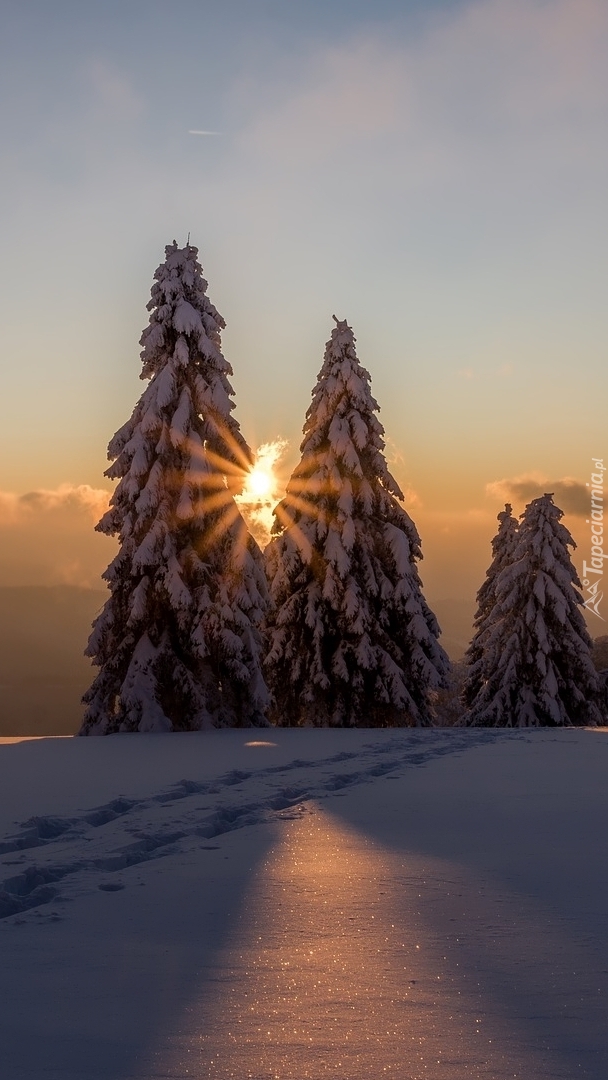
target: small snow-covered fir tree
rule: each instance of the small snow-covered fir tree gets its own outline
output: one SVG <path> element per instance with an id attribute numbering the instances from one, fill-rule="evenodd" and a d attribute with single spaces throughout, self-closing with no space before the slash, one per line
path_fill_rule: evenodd
<path id="1" fill-rule="evenodd" d="M 563 514 L 555 505 L 551 493 L 531 501 L 525 509 L 509 564 L 500 572 L 495 584 L 495 602 L 486 619 L 487 631 L 479 664 L 481 686 L 472 702 L 468 723 L 477 726 L 511 726 L 515 727 L 589 725 L 601 723 L 598 677 L 592 662 L 591 641 L 583 617 L 580 584 L 568 550 L 575 545 L 570 533 L 560 521 Z"/>
<path id="2" fill-rule="evenodd" d="M 438 641 L 439 627 L 424 598 L 416 563 L 421 557 L 420 539 L 411 519 L 396 500 L 404 498 L 384 459 L 383 429 L 375 414 L 379 408 L 371 393 L 370 376 L 357 360 L 354 335 L 346 322 L 336 320 L 305 422 L 300 461 L 290 479 L 285 498 L 276 509 L 275 535 L 265 552 L 274 608 L 268 624 L 267 669 L 276 722 L 282 725 L 375 726 L 429 724 L 431 691 L 443 685 L 450 664 Z"/>
<path id="3" fill-rule="evenodd" d="M 269 604 L 262 554 L 248 532 L 232 496 L 253 457 L 232 414 L 231 367 L 222 355 L 220 333 L 226 324 L 208 299 L 196 247 L 178 248 L 175 241 L 165 249 L 165 262 L 157 269 L 148 307 L 152 314 L 142 336 L 142 378 L 150 380 L 130 418 L 109 443 L 107 476 L 120 481 L 97 530 L 119 538 L 119 552 L 104 574 L 111 594 L 93 627 L 86 653 L 101 670 L 83 699 L 86 705 L 81 734 L 106 734 L 119 731 L 162 731 L 260 723 L 269 698 L 261 670 L 261 636 L 258 628 Z"/>
<path id="4" fill-rule="evenodd" d="M 466 663 L 466 677 L 463 689 L 463 700 L 466 706 L 470 707 L 483 683 L 483 666 L 484 642 L 490 630 L 496 599 L 496 583 L 499 575 L 511 561 L 517 537 L 518 524 L 512 513 L 512 505 L 507 503 L 504 510 L 498 514 L 499 528 L 492 541 L 492 561 L 486 573 L 485 579 L 477 594 L 477 609 L 474 623 L 476 631 L 465 655 Z"/>

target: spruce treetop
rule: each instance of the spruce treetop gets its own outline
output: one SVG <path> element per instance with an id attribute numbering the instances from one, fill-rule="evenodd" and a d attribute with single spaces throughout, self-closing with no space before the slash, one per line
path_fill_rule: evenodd
<path id="1" fill-rule="evenodd" d="M 119 458 L 127 445 L 135 425 L 148 414 L 151 423 L 153 415 L 174 405 L 175 390 L 186 378 L 187 386 L 182 388 L 177 409 L 173 412 L 170 436 L 174 445 L 179 443 L 189 409 L 193 407 L 202 419 L 200 434 L 209 452 L 216 454 L 231 476 L 248 467 L 253 459 L 252 453 L 241 433 L 238 422 L 232 417 L 234 391 L 229 380 L 234 371 L 221 352 L 221 332 L 227 324 L 207 296 L 207 284 L 198 261 L 198 248 L 189 244 L 180 250 L 175 241 L 165 249 L 165 260 L 156 270 L 147 309 L 150 313 L 149 322 L 140 339 L 142 364 L 141 379 L 151 381 L 147 393 L 140 400 L 131 420 L 115 435 L 108 447 L 108 456 L 111 460 Z"/>
<path id="2" fill-rule="evenodd" d="M 334 316 L 335 323 L 306 417 L 300 460 L 288 484 L 285 497 L 275 510 L 275 538 L 265 553 L 276 612 L 270 622 L 268 666 L 282 723 L 421 723 L 428 722 L 428 689 L 442 684 L 448 660 L 437 642 L 439 628 L 422 595 L 415 561 L 421 557 L 420 539 L 411 518 L 396 500 L 404 497 L 386 465 L 382 425 L 377 418 L 378 405 L 372 395 L 370 375 L 358 361 L 352 329 Z"/>
<path id="3" fill-rule="evenodd" d="M 372 477 L 378 480 L 387 491 L 401 499 L 403 495 L 397 483 L 388 470 L 384 456 L 384 429 L 375 415 L 380 409 L 371 392 L 371 378 L 369 372 L 360 364 L 355 351 L 355 337 L 347 322 L 338 320 L 334 314 L 335 327 L 327 346 L 323 365 L 319 373 L 303 429 L 304 437 L 300 447 L 303 458 L 309 466 L 329 452 L 339 459 L 344 470 L 355 478 Z"/>
<path id="4" fill-rule="evenodd" d="M 505 509 L 496 516 L 500 526 L 492 541 L 492 562 L 486 574 L 486 578 L 479 590 L 477 596 L 478 607 L 476 617 L 476 624 L 486 617 L 494 603 L 496 579 L 502 570 L 507 566 L 511 559 L 517 538 L 518 528 L 518 523 L 512 512 L 512 507 L 511 503 L 505 503 Z"/>
<path id="5" fill-rule="evenodd" d="M 517 539 L 518 523 L 512 514 L 512 505 L 506 502 L 504 510 L 497 515 L 499 528 L 492 540 L 492 562 L 486 573 L 486 577 L 477 594 L 477 609 L 474 621 L 475 633 L 466 653 L 466 676 L 463 688 L 463 701 L 468 707 L 472 704 L 483 683 L 483 665 L 484 643 L 492 622 L 496 600 L 496 585 L 499 575 L 511 561 Z"/>
<path id="6" fill-rule="evenodd" d="M 568 549 L 576 546 L 570 532 L 561 522 L 563 512 L 554 504 L 552 494 L 547 493 L 529 503 L 522 515 L 516 541 L 509 560 L 496 579 L 494 607 L 487 617 L 481 664 L 482 685 L 472 704 L 470 722 L 478 725 L 539 726 L 596 724 L 601 722 L 598 701 L 599 686 L 591 655 L 591 641 L 582 613 L 581 585 Z"/>
<path id="7" fill-rule="evenodd" d="M 208 299 L 195 246 L 178 249 L 175 242 L 166 248 L 166 261 L 157 269 L 151 295 L 149 324 L 142 336 L 142 378 L 149 381 L 130 418 L 109 443 L 108 455 L 112 463 L 105 475 L 119 482 L 97 530 L 119 538 L 119 552 L 104 574 L 112 594 L 94 625 L 87 652 L 101 670 L 87 694 L 83 733 L 106 733 L 119 730 L 165 730 L 258 721 L 269 700 L 261 673 L 261 640 L 258 627 L 269 603 L 261 553 L 247 530 L 233 497 L 252 455 L 231 412 L 233 391 L 227 376 L 233 372 L 221 352 L 222 319 Z"/>
<path id="8" fill-rule="evenodd" d="M 582 599 L 577 590 L 582 587 L 568 549 L 575 549 L 576 545 L 569 530 L 561 523 L 563 511 L 553 503 L 553 493 L 546 493 L 528 504 L 523 512 L 512 554 L 497 584 L 497 594 L 502 608 L 506 608 L 512 588 L 516 584 L 522 587 L 525 581 L 531 584 L 531 601 L 535 601 L 549 612 L 553 612 L 560 623 L 564 622 L 567 615 L 573 613 L 580 618 L 575 620 L 583 629 L 585 625 L 581 611 Z"/>
<path id="9" fill-rule="evenodd" d="M 421 557 L 419 536 L 409 516 L 394 500 L 404 498 L 400 488 L 388 469 L 384 455 L 384 428 L 375 415 L 380 409 L 371 391 L 371 377 L 356 357 L 354 333 L 347 323 L 333 316 L 336 325 L 332 331 L 306 416 L 300 448 L 301 459 L 288 484 L 285 498 L 276 509 L 275 534 L 293 524 L 300 525 L 305 549 L 307 540 L 326 541 L 329 531 L 337 531 L 345 553 L 352 552 L 356 534 L 356 522 L 373 516 L 387 519 L 406 528 L 415 557 Z M 337 538 L 330 541 L 330 547 L 338 544 Z M 327 551 L 330 562 L 337 562 Z"/>

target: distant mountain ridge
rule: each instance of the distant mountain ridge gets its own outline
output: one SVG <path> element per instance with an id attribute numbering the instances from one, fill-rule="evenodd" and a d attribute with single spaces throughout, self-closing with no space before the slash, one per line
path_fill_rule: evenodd
<path id="1" fill-rule="evenodd" d="M 106 591 L 60 585 L 51 587 L 35 586 L 0 587 L 0 735 L 71 734 L 79 729 L 82 714 L 81 696 L 92 680 L 92 665 L 83 655 L 93 619 L 105 601 Z"/>
<path id="2" fill-rule="evenodd" d="M 88 589 L 64 585 L 52 586 L 0 586 L 0 736 L 73 734 L 79 729 L 83 710 L 79 699 L 92 681 L 94 670 L 83 654 L 93 620 L 108 595 L 105 589 Z M 442 630 L 441 643 L 453 661 L 461 660 L 471 637 L 475 606 L 474 602 L 455 598 L 429 598 L 429 604 L 437 616 Z"/>

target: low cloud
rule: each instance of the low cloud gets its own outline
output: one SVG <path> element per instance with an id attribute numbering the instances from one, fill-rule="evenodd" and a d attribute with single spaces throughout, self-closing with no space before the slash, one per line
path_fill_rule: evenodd
<path id="1" fill-rule="evenodd" d="M 385 434 L 385 455 L 388 466 L 398 483 L 403 493 L 405 506 L 409 510 L 422 507 L 423 503 L 419 494 L 406 477 L 406 462 L 403 454 L 399 446 L 390 436 Z"/>
<path id="2" fill-rule="evenodd" d="M 64 483 L 53 489 L 38 489 L 22 494 L 0 491 L 0 585 L 44 585 L 67 584 L 85 587 L 102 588 L 101 574 L 114 554 L 117 542 L 96 532 L 94 526 L 108 507 L 111 492 L 86 485 Z"/>
<path id="3" fill-rule="evenodd" d="M 541 474 L 535 472 L 511 478 L 505 478 L 486 484 L 486 494 L 490 497 L 519 504 L 526 504 L 548 492 L 553 494 L 555 504 L 568 514 L 585 518 L 589 513 L 589 490 L 585 483 L 571 477 L 566 477 L 556 480 L 549 480 Z"/>
<path id="4" fill-rule="evenodd" d="M 94 488 L 86 484 L 78 485 L 64 483 L 53 489 L 38 489 L 22 494 L 0 491 L 0 527 L 31 521 L 34 516 L 60 510 L 85 511 L 90 519 L 96 522 L 108 508 L 110 494 L 107 490 Z"/>

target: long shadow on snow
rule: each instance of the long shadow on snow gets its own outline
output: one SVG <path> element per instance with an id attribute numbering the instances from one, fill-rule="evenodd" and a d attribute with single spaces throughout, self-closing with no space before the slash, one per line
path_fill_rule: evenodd
<path id="1" fill-rule="evenodd" d="M 433 859 L 456 868 L 460 881 L 446 883 L 442 906 L 420 900 L 420 909 L 432 935 L 444 942 L 461 975 L 493 998 L 516 1037 L 553 1056 L 555 1077 L 579 1075 L 598 1080 L 608 1077 L 608 1029 L 605 1022 L 605 1002 L 608 995 L 608 940 L 605 933 L 605 898 L 608 894 L 608 831 L 603 827 L 608 759 L 608 732 L 567 731 L 507 733 L 483 746 L 472 742 L 467 754 L 427 762 L 426 769 L 408 771 L 406 784 L 381 784 L 375 788 L 375 810 L 370 814 L 355 792 L 326 798 L 322 809 L 402 858 L 406 878 L 409 856 L 429 861 L 429 876 L 433 876 Z"/>
<path id="2" fill-rule="evenodd" d="M 244 900 L 250 882 L 277 832 L 272 824 L 251 834 L 233 821 L 228 891 L 220 891 L 226 868 L 223 864 L 214 878 L 213 860 L 224 862 L 224 847 L 209 845 L 187 874 L 171 875 L 172 855 L 158 863 L 160 872 L 154 890 L 130 888 L 111 896 L 96 895 L 95 937 L 79 941 L 80 955 L 71 963 L 75 917 L 40 928 L 39 965 L 34 985 L 24 972 L 24 985 L 19 987 L 19 956 L 4 966 L 13 973 L 4 999 L 12 1002 L 3 1019 L 23 1032 L 15 1059 L 4 1058 L 8 1073 L 16 1080 L 38 1080 L 43 1053 L 47 1080 L 127 1080 L 142 1075 L 138 1061 L 167 1036 L 204 989 L 212 993 L 205 976 L 230 938 L 233 921 Z M 433 766 L 441 772 L 439 782 L 428 784 L 429 769 L 411 768 L 429 761 L 423 739 L 415 739 L 406 753 L 370 758 L 364 768 L 352 759 L 363 755 L 344 753 L 311 765 L 313 774 L 328 765 L 324 777 L 315 776 L 313 783 L 276 792 L 276 809 L 300 798 L 325 796 L 324 808 L 407 859 L 408 852 L 459 862 L 474 879 L 481 873 L 500 874 L 501 860 L 491 858 L 493 835 L 512 845 L 514 856 L 505 885 L 544 896 L 548 871 L 555 877 L 559 868 L 555 829 L 580 827 L 568 821 L 567 806 L 558 823 L 547 820 L 530 830 L 530 811 L 518 802 L 538 793 L 538 770 L 524 768 L 529 740 L 487 738 L 453 732 Z M 505 752 L 517 757 L 510 779 L 516 796 L 507 807 L 493 795 L 505 778 L 495 771 Z M 355 788 L 375 779 L 374 800 L 386 800 L 394 812 L 369 819 Z M 594 874 L 583 879 L 600 899 L 605 895 L 605 842 L 599 828 Z M 30 1000 L 33 1014 L 46 1014 L 51 1035 L 36 1045 L 20 1002 Z M 597 797 L 578 786 L 569 795 L 569 809 L 587 799 L 588 821 L 602 821 Z M 607 1074 L 605 1046 L 599 1036 L 596 1045 L 586 1044 L 586 1054 L 596 1054 L 598 1069 L 577 1074 L 604 1080 Z M 49 962 L 63 949 L 66 964 L 51 970 L 45 960 L 45 935 L 51 932 Z M 522 1002 L 501 985 L 502 1003 L 507 1014 L 515 1014 Z M 45 847 L 63 834 L 62 821 L 43 826 Z M 384 781 L 406 768 L 409 782 L 404 786 Z M 296 759 L 277 771 L 285 773 L 309 764 Z M 484 942 L 464 960 L 473 970 Z M 563 784 L 564 761 L 550 782 Z M 226 831 L 226 824 L 201 836 L 217 836 Z M 564 915 L 575 920 L 571 904 L 565 904 Z M 457 769 L 449 746 L 459 752 Z M 475 755 L 487 755 L 480 770 Z M 116 807 L 128 817 L 130 806 Z M 121 903 L 120 914 L 107 905 Z M 248 778 L 234 775 L 233 785 Z M 157 802 L 173 796 L 160 792 Z"/>
<path id="3" fill-rule="evenodd" d="M 178 854 L 155 864 L 156 879 L 144 886 L 128 879 L 126 889 L 92 892 L 85 910 L 76 911 L 78 904 L 68 906 L 65 920 L 42 923 L 31 931 L 36 934 L 35 978 L 30 966 L 22 964 L 20 928 L 5 927 L 4 961 L 0 979 L 4 1004 L 2 1023 L 12 1036 L 2 1051 L 3 1071 L 16 1080 L 98 1080 L 131 1080 L 142 1075 L 141 1064 L 160 1037 L 163 1043 L 200 993 L 200 985 L 230 938 L 234 920 L 259 863 L 265 859 L 276 829 L 272 825 L 256 832 L 253 843 L 246 828 L 231 833 L 237 844 L 201 844 L 200 857 L 187 859 L 187 870 L 175 869 L 172 860 L 184 858 Z M 44 1031 L 31 1025 L 34 1017 L 44 1018 Z"/>

